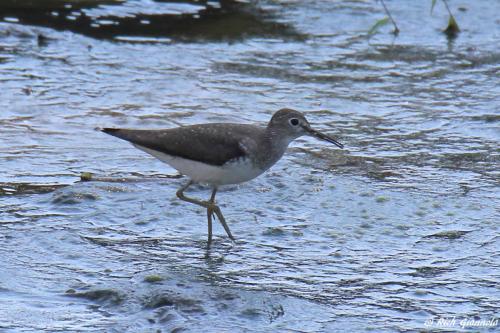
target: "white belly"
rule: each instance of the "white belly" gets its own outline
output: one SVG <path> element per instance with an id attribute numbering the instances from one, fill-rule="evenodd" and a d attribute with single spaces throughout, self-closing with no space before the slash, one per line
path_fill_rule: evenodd
<path id="1" fill-rule="evenodd" d="M 171 166 L 180 172 L 180 173 L 189 177 L 194 181 L 198 183 L 203 183 L 216 185 L 237 184 L 250 180 L 260 175 L 265 171 L 255 167 L 249 159 L 240 159 L 237 161 L 231 163 L 227 163 L 222 166 L 215 166 L 162 153 L 139 145 L 134 145 L 138 148 L 148 153 Z"/>

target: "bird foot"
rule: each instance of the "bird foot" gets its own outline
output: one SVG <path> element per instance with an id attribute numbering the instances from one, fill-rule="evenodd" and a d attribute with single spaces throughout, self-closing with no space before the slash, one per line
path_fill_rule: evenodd
<path id="1" fill-rule="evenodd" d="M 221 211 L 219 206 L 217 206 L 214 202 L 208 201 L 207 203 L 206 201 L 207 207 L 207 213 L 209 226 L 211 223 L 212 217 L 215 218 L 215 215 L 216 216 L 226 232 L 229 238 L 233 241 L 235 240 L 235 239 L 231 232 Z"/>

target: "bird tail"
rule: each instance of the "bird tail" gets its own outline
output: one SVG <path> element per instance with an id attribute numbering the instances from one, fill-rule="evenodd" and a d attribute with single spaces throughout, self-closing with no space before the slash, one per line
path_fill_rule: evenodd
<path id="1" fill-rule="evenodd" d="M 101 131 L 105 133 L 113 135 L 113 133 L 114 133 L 120 130 L 121 129 L 115 128 L 106 128 L 96 127 L 95 130 Z"/>

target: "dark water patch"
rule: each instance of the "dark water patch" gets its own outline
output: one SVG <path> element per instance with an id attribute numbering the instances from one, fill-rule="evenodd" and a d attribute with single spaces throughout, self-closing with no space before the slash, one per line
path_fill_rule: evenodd
<path id="1" fill-rule="evenodd" d="M 96 193 L 81 192 L 74 190 L 66 191 L 62 193 L 58 193 L 53 196 L 52 203 L 60 205 L 72 205 L 79 204 L 85 201 L 94 201 L 99 199 L 99 197 Z"/>
<path id="2" fill-rule="evenodd" d="M 70 289 L 66 291 L 65 295 L 72 297 L 86 299 L 100 304 L 107 305 L 111 305 L 116 306 L 122 303 L 126 300 L 126 296 L 120 291 L 112 289 L 97 289 L 86 291 L 81 291 L 81 292 Z"/>
<path id="3" fill-rule="evenodd" d="M 424 238 L 433 238 L 444 239 L 453 240 L 462 238 L 465 235 L 471 232 L 472 231 L 456 230 L 450 230 L 448 231 L 443 231 L 430 235 L 429 235 Z"/>
<path id="4" fill-rule="evenodd" d="M 309 167 L 313 165 L 317 168 L 321 168 L 324 170 L 334 170 L 335 172 L 355 174 L 363 174 L 370 178 L 383 181 L 394 181 L 401 177 L 401 174 L 396 170 L 390 167 L 387 162 L 383 158 L 366 156 L 359 156 L 352 153 L 348 153 L 340 151 L 334 151 L 327 149 L 321 149 L 316 151 L 298 148 L 297 150 L 314 159 L 314 161 L 309 159 L 296 159 L 297 163 L 304 165 Z"/>
<path id="5" fill-rule="evenodd" d="M 283 236 L 287 233 L 281 228 L 277 227 L 272 227 L 274 228 L 268 228 L 264 231 L 262 233 L 263 236 L 272 236 L 276 237 Z"/>
<path id="6" fill-rule="evenodd" d="M 0 196 L 5 195 L 16 195 L 37 194 L 41 194 L 53 192 L 69 185 L 65 184 L 41 184 L 19 183 L 0 183 Z"/>
<path id="7" fill-rule="evenodd" d="M 260 309 L 250 308 L 249 308 L 242 310 L 240 313 L 241 316 L 250 319 L 255 319 L 263 315 L 263 314 Z"/>
<path id="8" fill-rule="evenodd" d="M 469 48 L 466 53 L 462 52 L 455 52 L 454 54 L 460 61 L 455 65 L 457 69 L 464 68 L 478 68 L 482 67 L 486 65 L 492 65 L 494 66 L 490 69 L 493 75 L 498 69 L 498 65 L 500 62 L 500 53 L 496 52 L 478 52 L 479 50 L 473 48 L 471 49 Z"/>
<path id="9" fill-rule="evenodd" d="M 426 278 L 433 277 L 453 271 L 453 268 L 449 267 L 431 266 L 422 266 L 420 267 L 416 267 L 414 272 L 409 274 L 410 275 L 416 277 L 421 277 Z"/>
<path id="10" fill-rule="evenodd" d="M 489 123 L 495 123 L 500 121 L 500 115 L 496 114 L 486 114 L 484 115 L 470 116 L 470 119 L 474 121 L 484 122 Z"/>
<path id="11" fill-rule="evenodd" d="M 438 162 L 441 167 L 446 168 L 453 169 L 472 170 L 478 167 L 478 164 L 482 165 L 477 169 L 482 169 L 482 173 L 496 172 L 495 164 L 496 166 L 500 161 L 500 148 L 496 152 L 486 151 L 479 151 L 467 152 L 467 151 L 456 153 L 443 153 L 439 158 Z"/>
<path id="12" fill-rule="evenodd" d="M 145 254 L 148 261 L 157 261 L 169 265 L 178 261 L 173 257 L 164 258 L 162 254 L 167 249 L 173 253 L 183 256 L 183 252 L 189 259 L 196 261 L 209 255 L 210 253 L 206 251 L 206 237 L 204 234 L 201 240 L 194 240 L 191 238 L 184 238 L 179 235 L 156 237 L 136 237 L 135 232 L 125 231 L 121 232 L 117 230 L 105 228 L 105 230 L 95 230 L 98 235 L 106 234 L 106 237 L 99 236 L 80 236 L 85 240 L 93 244 L 104 247 L 113 252 L 122 253 L 126 253 L 138 259 L 143 259 Z M 224 238 L 220 238 L 216 236 L 213 243 L 229 251 L 231 247 Z M 191 249 L 185 254 L 186 249 Z M 181 268 L 183 265 L 179 263 Z"/>
<path id="13" fill-rule="evenodd" d="M 195 115 L 195 111 L 186 111 L 184 112 L 180 112 L 165 114 L 149 114 L 141 115 L 137 116 L 138 119 L 143 120 L 164 120 L 172 123 L 172 119 L 181 118 L 179 119 L 187 118 L 191 117 Z"/>
<path id="14" fill-rule="evenodd" d="M 164 280 L 164 277 L 163 277 L 159 275 L 148 275 L 144 277 L 144 281 L 150 283 L 156 283 L 160 282 Z"/>
<path id="15" fill-rule="evenodd" d="M 350 56 L 351 60 L 353 58 L 361 62 L 367 61 L 382 62 L 387 62 L 400 61 L 409 62 L 413 64 L 416 62 L 434 62 L 444 54 L 440 51 L 432 48 L 427 48 L 416 45 L 379 45 L 363 53 L 359 53 Z"/>
<path id="16" fill-rule="evenodd" d="M 146 174 L 139 172 L 132 172 L 128 175 L 121 175 L 117 174 L 104 177 L 92 175 L 90 180 L 84 180 L 85 183 L 89 181 L 93 182 L 114 183 L 129 183 L 150 182 L 154 182 L 163 181 L 167 179 L 178 179 L 184 177 L 179 174 Z M 114 186 L 110 189 L 115 188 Z"/>
<path id="17" fill-rule="evenodd" d="M 172 307 L 182 312 L 191 313 L 205 313 L 205 311 L 201 305 L 199 300 L 192 299 L 175 293 L 169 293 L 163 292 L 163 293 L 155 295 L 148 297 L 144 300 L 144 307 L 147 309 L 154 309 L 162 307 Z"/>
<path id="18" fill-rule="evenodd" d="M 383 82 L 384 79 L 379 76 L 364 75 L 363 77 L 358 77 L 345 73 L 328 73 L 317 75 L 311 75 L 311 73 L 307 73 L 302 70 L 290 68 L 285 68 L 281 66 L 273 66 L 268 64 L 236 63 L 218 63 L 214 65 L 214 70 L 223 73 L 234 73 L 251 76 L 278 79 L 290 82 L 301 83 L 337 83 L 356 82 Z"/>
<path id="19" fill-rule="evenodd" d="M 371 65 L 383 66 L 383 64 L 389 64 L 397 61 L 409 63 L 418 70 L 427 69 L 428 71 L 420 72 L 424 75 L 418 75 L 419 78 L 435 78 L 442 77 L 449 73 L 467 68 L 476 68 L 487 65 L 496 65 L 500 60 L 500 53 L 492 52 L 484 52 L 476 53 L 475 50 L 461 50 L 448 52 L 430 47 L 414 45 L 393 44 L 395 45 L 373 45 L 373 48 L 362 52 L 356 52 L 341 60 L 343 61 L 355 59 L 363 63 L 363 67 L 358 64 L 355 68 L 363 68 L 368 71 Z M 433 70 L 431 64 L 435 64 L 439 66 Z M 449 63 L 450 67 L 442 66 Z"/>
<path id="20" fill-rule="evenodd" d="M 456 139 L 452 138 L 442 138 L 438 142 L 434 141 L 432 151 L 425 148 L 419 152 L 419 147 L 425 146 L 420 143 L 410 140 L 404 143 L 400 141 L 404 139 L 397 136 L 393 139 L 387 136 L 379 139 L 377 144 L 387 146 L 386 156 L 377 155 L 371 156 L 361 150 L 349 152 L 332 150 L 325 148 L 314 150 L 297 148 L 309 158 L 297 158 L 296 162 L 302 165 L 343 173 L 358 174 L 372 179 L 406 186 L 408 178 L 415 176 L 415 169 L 427 169 L 431 172 L 420 173 L 421 182 L 419 187 L 423 188 L 428 183 L 430 189 L 437 189 L 431 185 L 438 181 L 443 172 L 454 171 L 462 171 L 471 172 L 481 182 L 467 182 L 466 186 L 471 190 L 479 190 L 481 186 L 496 187 L 498 182 L 498 175 L 497 166 L 500 159 L 500 153 L 492 150 L 490 142 L 481 142 L 481 147 L 454 153 L 446 152 Z M 460 190 L 465 186 L 451 182 L 448 184 Z M 472 139 L 469 145 L 472 146 L 480 142 Z M 394 149 L 393 154 L 389 153 L 389 149 Z"/>
<path id="21" fill-rule="evenodd" d="M 147 1 L 70 1 L 21 1 L 7 0 L 0 3 L 0 14 L 4 17 L 14 18 L 20 23 L 48 27 L 59 30 L 67 30 L 100 39 L 114 39 L 132 42 L 169 42 L 162 37 L 180 41 L 235 41 L 258 36 L 265 37 L 303 39 L 302 35 L 286 24 L 277 22 L 273 13 L 259 8 L 257 4 L 229 0 L 211 1 L 156 1 L 154 7 Z M 43 35 L 37 39 L 46 43 L 51 41 Z"/>

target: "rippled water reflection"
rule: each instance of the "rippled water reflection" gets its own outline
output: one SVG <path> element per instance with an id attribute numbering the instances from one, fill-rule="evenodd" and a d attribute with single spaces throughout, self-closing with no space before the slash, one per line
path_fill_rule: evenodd
<path id="1" fill-rule="evenodd" d="M 0 301 L 0 328 L 9 331 L 168 331 L 289 331 L 308 332 L 356 331 L 416 331 L 430 329 L 424 325 L 429 318 L 449 317 L 489 319 L 498 315 L 499 294 L 498 127 L 500 101 L 497 3 L 468 1 L 456 15 L 463 32 L 452 42 L 440 32 L 447 20 L 439 6 L 431 17 L 425 3 L 393 9 L 402 31 L 398 39 L 383 33 L 366 40 L 366 31 L 383 13 L 376 2 L 259 2 L 269 29 L 225 38 L 197 35 L 194 42 L 168 34 L 118 34 L 112 38 L 94 38 L 69 31 L 5 22 L 0 24 L 0 127 L 0 185 Z M 341 151 L 308 138 L 297 140 L 281 162 L 260 178 L 246 184 L 222 189 L 218 199 L 238 242 L 232 245 L 217 224 L 214 248 L 207 254 L 205 212 L 177 200 L 174 193 L 186 179 L 163 177 L 176 172 L 130 146 L 93 130 L 97 126 L 158 128 L 214 121 L 266 122 L 274 111 L 285 106 L 303 110 L 316 127 L 339 137 L 348 149 Z M 116 15 L 131 11 L 139 17 L 141 1 L 129 1 L 116 8 Z M 80 172 L 93 172 L 96 181 L 79 182 Z M 96 20 L 113 6 L 93 8 Z M 255 7 L 245 8 L 248 17 L 261 18 Z M 192 195 L 206 197 L 210 192 L 199 186 Z M 443 330 L 462 330 L 457 326 Z"/>

